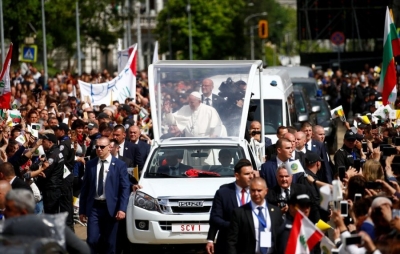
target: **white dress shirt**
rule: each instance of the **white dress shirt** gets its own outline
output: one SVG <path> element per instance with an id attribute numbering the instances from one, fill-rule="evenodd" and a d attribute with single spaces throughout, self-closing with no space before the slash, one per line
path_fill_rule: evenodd
<path id="1" fill-rule="evenodd" d="M 10 184 L 11 186 L 14 180 L 15 180 L 16 176 L 15 176 L 10 180 Z"/>
<path id="2" fill-rule="evenodd" d="M 281 195 L 283 198 L 287 198 L 288 201 L 289 197 L 286 197 L 286 194 L 283 188 L 279 188 L 281 189 Z M 290 187 L 290 185 L 288 189 L 289 191 L 289 196 L 291 192 Z"/>
<path id="3" fill-rule="evenodd" d="M 238 207 L 242 206 L 241 202 L 242 190 L 243 188 L 239 186 L 235 183 L 235 187 L 236 199 L 238 203 Z M 247 187 L 246 189 L 245 187 L 244 200 L 245 198 L 245 203 L 248 203 L 250 200 L 249 187 Z"/>
<path id="4" fill-rule="evenodd" d="M 123 156 L 124 151 L 124 147 L 125 139 L 119 146 L 119 155 L 122 156 Z"/>
<path id="5" fill-rule="evenodd" d="M 255 253 L 260 253 L 259 242 L 259 221 L 257 215 L 259 211 L 257 208 L 260 205 L 256 205 L 253 201 L 251 201 L 252 209 L 252 213 L 255 231 L 256 241 L 256 246 Z M 265 230 L 263 231 L 267 232 L 271 232 L 271 220 L 266 204 L 265 199 L 264 202 L 261 206 L 263 207 L 263 208 L 262 212 L 266 222 L 267 226 Z M 271 249 L 272 251 L 272 248 L 269 248 L 269 253 Z"/>
<path id="6" fill-rule="evenodd" d="M 295 160 L 295 153 L 296 155 L 295 151 L 296 152 L 295 148 L 292 152 L 292 155 L 291 159 L 294 160 Z"/>
<path id="7" fill-rule="evenodd" d="M 112 155 L 110 153 L 109 155 L 105 160 L 104 164 L 103 183 L 103 194 L 100 196 L 97 195 L 98 191 L 98 182 L 101 165 L 101 160 L 100 157 L 97 164 L 96 181 L 96 195 L 95 199 L 100 200 L 105 200 L 106 198 L 106 194 L 105 196 L 107 174 L 109 170 L 110 164 L 112 159 Z"/>
<path id="8" fill-rule="evenodd" d="M 281 164 L 289 162 L 288 161 L 288 160 L 284 162 L 282 161 L 277 157 L 276 156 L 277 162 L 277 163 L 278 168 Z"/>
<path id="9" fill-rule="evenodd" d="M 202 103 L 206 105 L 207 101 L 206 99 L 208 98 L 209 100 L 209 106 L 212 106 L 212 94 L 208 97 L 206 97 L 203 93 L 203 99 Z"/>
<path id="10" fill-rule="evenodd" d="M 296 149 L 296 151 L 301 152 L 303 152 L 305 155 L 307 151 L 305 147 L 305 146 L 300 150 Z"/>
<path id="11" fill-rule="evenodd" d="M 310 139 L 307 143 L 307 150 L 312 151 L 312 139 Z"/>

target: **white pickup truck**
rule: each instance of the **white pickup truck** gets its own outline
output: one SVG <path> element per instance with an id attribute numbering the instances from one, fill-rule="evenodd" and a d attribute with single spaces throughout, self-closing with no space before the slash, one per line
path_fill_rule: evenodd
<path id="1" fill-rule="evenodd" d="M 151 110 L 153 124 L 154 138 L 151 150 L 143 169 L 139 183 L 143 188 L 131 194 L 127 212 L 127 232 L 129 240 L 134 244 L 155 245 L 188 244 L 205 244 L 209 226 L 208 222 L 213 199 L 216 191 L 221 185 L 235 181 L 234 166 L 240 158 L 248 158 L 256 171 L 261 164 L 245 137 L 247 118 L 252 88 L 252 84 L 258 84 L 255 73 L 262 69 L 261 61 L 160 61 L 149 66 L 149 83 Z M 207 87 L 212 90 L 212 103 L 218 95 L 223 104 L 223 108 L 217 108 L 216 102 L 210 106 L 203 104 L 207 107 L 215 107 L 215 110 L 207 109 L 218 115 L 222 123 L 217 133 L 209 134 L 191 133 L 187 125 L 193 125 L 191 114 L 185 119 L 180 118 L 179 112 L 184 106 L 189 107 L 190 95 L 193 91 L 199 94 L 206 93 Z M 207 124 L 210 119 L 204 118 L 201 122 L 197 122 L 194 127 Z M 175 122 L 167 121 L 167 114 L 172 114 Z M 170 104 L 171 112 L 166 111 L 166 104 Z M 202 82 L 206 79 L 212 80 L 212 82 Z"/>

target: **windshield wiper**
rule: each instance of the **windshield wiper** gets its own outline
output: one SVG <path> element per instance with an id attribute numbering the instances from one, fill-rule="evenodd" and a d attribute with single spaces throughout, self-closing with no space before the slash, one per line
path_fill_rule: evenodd
<path id="1" fill-rule="evenodd" d="M 146 176 L 150 176 L 148 175 L 152 176 L 156 176 L 169 177 L 174 177 L 166 173 L 161 173 L 153 172 L 149 172 L 151 173 L 146 173 Z"/>

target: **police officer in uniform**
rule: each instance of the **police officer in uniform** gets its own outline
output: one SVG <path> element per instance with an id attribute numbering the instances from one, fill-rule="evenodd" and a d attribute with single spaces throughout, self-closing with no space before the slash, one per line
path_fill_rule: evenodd
<path id="1" fill-rule="evenodd" d="M 93 122 L 89 122 L 88 125 L 89 137 L 91 141 L 86 151 L 86 156 L 90 156 L 90 159 L 96 158 L 97 157 L 95 145 L 96 145 L 96 140 L 100 138 L 101 137 L 101 133 L 99 131 L 99 127 L 97 123 Z"/>
<path id="2" fill-rule="evenodd" d="M 74 177 L 72 173 L 73 171 L 75 160 L 75 152 L 72 145 L 70 137 L 68 136 L 69 128 L 67 124 L 63 123 L 59 123 L 58 125 L 54 127 L 55 134 L 58 139 L 59 143 L 59 150 L 63 155 L 65 163 L 63 178 L 63 184 L 61 189 L 60 208 L 60 212 L 68 212 L 66 223 L 74 232 L 73 209 L 73 183 Z"/>
<path id="3" fill-rule="evenodd" d="M 62 194 L 61 192 L 61 188 L 63 184 L 64 162 L 64 158 L 57 145 L 58 141 L 56 135 L 49 133 L 41 135 L 43 149 L 44 149 L 46 157 L 46 161 L 44 161 L 42 166 L 44 170 L 43 172 L 45 176 L 40 178 L 42 189 L 43 198 L 44 212 L 50 214 L 54 214 L 59 213 L 59 201 Z"/>
<path id="4" fill-rule="evenodd" d="M 345 134 L 342 148 L 341 148 L 335 153 L 334 158 L 336 170 L 335 174 L 336 172 L 337 174 L 339 166 L 344 166 L 346 170 L 350 168 L 348 167 L 354 166 L 354 160 L 359 159 L 360 161 L 361 157 L 360 152 L 356 147 L 356 140 L 362 136 L 356 133 L 355 133 L 351 130 L 347 130 Z"/>
<path id="5" fill-rule="evenodd" d="M 120 109 L 120 114 L 123 118 L 123 125 L 125 128 L 125 130 L 127 130 L 132 126 L 134 125 L 134 119 L 133 121 L 132 111 L 129 105 L 125 104 L 123 104 Z"/>

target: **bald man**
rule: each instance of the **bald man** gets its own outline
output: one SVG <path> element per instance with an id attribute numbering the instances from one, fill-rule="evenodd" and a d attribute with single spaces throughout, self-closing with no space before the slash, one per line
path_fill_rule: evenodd
<path id="1" fill-rule="evenodd" d="M 201 91 L 202 90 L 201 100 L 203 104 L 210 106 L 211 106 L 216 109 L 219 114 L 221 115 L 221 114 L 224 109 L 225 104 L 226 106 L 226 101 L 221 97 L 218 95 L 212 93 L 214 88 L 214 84 L 212 80 L 208 78 L 207 78 L 202 81 Z"/>
<path id="2" fill-rule="evenodd" d="M 8 191 L 12 189 L 11 185 L 8 181 L 4 180 L 0 180 L 0 221 L 3 217 L 3 212 L 5 209 L 5 197 L 8 192 Z"/>
<path id="3" fill-rule="evenodd" d="M 145 162 L 150 151 L 150 145 L 146 142 L 142 140 L 140 140 L 141 132 L 140 128 L 138 126 L 134 125 L 129 128 L 129 141 L 133 143 L 138 145 L 141 157 L 142 157 L 142 161 Z"/>

